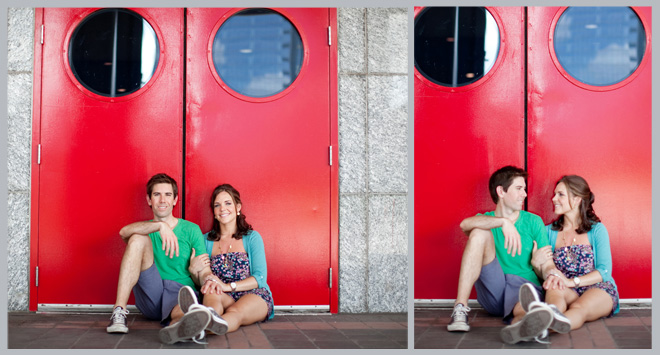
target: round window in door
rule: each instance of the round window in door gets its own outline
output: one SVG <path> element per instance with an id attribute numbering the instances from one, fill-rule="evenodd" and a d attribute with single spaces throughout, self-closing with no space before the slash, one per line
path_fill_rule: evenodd
<path id="1" fill-rule="evenodd" d="M 73 33 L 69 42 L 68 53 L 69 64 L 75 77 L 82 86 L 96 94 L 107 97 L 118 97 L 128 95 L 145 86 L 153 76 L 159 60 L 159 43 L 155 32 L 151 25 L 142 17 L 133 11 L 122 9 L 104 9 L 95 12 L 86 17 L 78 26 Z"/>
<path id="2" fill-rule="evenodd" d="M 299 33 L 291 21 L 278 12 L 268 9 L 248 9 L 237 12 L 225 20 L 217 31 L 212 43 L 212 62 L 219 79 L 230 89 L 239 94 L 251 98 L 262 98 L 274 96 L 290 87 L 300 73 L 304 57 L 303 42 Z"/>
<path id="3" fill-rule="evenodd" d="M 572 78 L 583 84 L 599 87 L 609 86 L 622 82 L 631 76 L 641 64 L 646 48 L 646 33 L 640 17 L 630 7 L 569 7 L 561 15 L 556 23 L 552 40 L 553 45 L 554 57 L 561 72 L 562 68 Z"/>
<path id="4" fill-rule="evenodd" d="M 421 11 L 415 19 L 414 42 L 415 67 L 420 74 L 430 81 L 441 86 L 452 87 L 466 86 L 475 82 L 482 78 L 493 68 L 500 49 L 500 34 L 498 26 L 493 16 L 487 9 L 480 7 L 429 7 Z"/>

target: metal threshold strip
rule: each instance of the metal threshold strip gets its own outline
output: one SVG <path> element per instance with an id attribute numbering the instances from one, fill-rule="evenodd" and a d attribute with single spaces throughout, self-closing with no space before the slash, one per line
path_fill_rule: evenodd
<path id="1" fill-rule="evenodd" d="M 453 308 L 455 300 L 451 299 L 414 299 L 414 309 L 443 308 Z M 652 298 L 644 299 L 620 299 L 620 309 L 652 309 Z M 471 299 L 468 302 L 468 307 L 476 309 L 482 308 L 477 300 Z"/>
<path id="2" fill-rule="evenodd" d="M 103 305 L 87 304 L 39 304 L 36 312 L 53 312 L 76 313 L 111 313 L 113 305 L 107 304 Z M 297 306 L 275 306 L 274 308 L 276 313 L 287 313 L 285 314 L 302 313 L 306 314 L 315 313 L 329 313 L 330 305 L 301 305 Z M 128 305 L 127 308 L 131 313 L 140 313 L 135 305 Z"/>

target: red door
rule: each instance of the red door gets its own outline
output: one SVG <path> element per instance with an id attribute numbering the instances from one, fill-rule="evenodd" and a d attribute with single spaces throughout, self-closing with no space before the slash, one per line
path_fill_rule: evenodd
<path id="1" fill-rule="evenodd" d="M 558 62 L 554 48 L 554 29 L 565 8 L 528 7 L 524 8 L 488 8 L 500 26 L 501 50 L 493 69 L 476 83 L 454 89 L 441 87 L 425 79 L 416 71 L 415 86 L 415 299 L 455 299 L 459 269 L 465 238 L 457 226 L 464 217 L 495 208 L 487 192 L 488 177 L 497 168 L 510 164 L 526 167 L 530 174 L 528 182 L 528 210 L 539 214 L 547 224 L 554 218 L 550 202 L 555 181 L 564 174 L 578 174 L 586 178 L 596 195 L 595 210 L 609 231 L 614 268 L 613 273 L 622 298 L 651 298 L 651 292 L 651 12 L 650 8 L 633 8 L 645 28 L 639 34 L 647 37 L 643 59 L 632 75 L 619 83 L 597 87 L 577 82 Z M 586 29 L 597 29 L 596 24 L 585 24 Z M 527 31 L 527 47 L 523 49 Z"/>
<path id="2" fill-rule="evenodd" d="M 450 87 L 435 84 L 415 70 L 415 246 L 415 299 L 455 298 L 461 255 L 467 239 L 458 227 L 461 220 L 477 213 L 494 209 L 488 190 L 487 182 L 491 172 L 506 164 L 524 165 L 524 76 L 522 70 L 524 61 L 523 12 L 522 8 L 506 7 L 502 8 L 488 8 L 496 22 L 502 39 L 497 59 L 492 69 L 479 80 L 466 86 Z M 423 9 L 417 8 L 415 14 L 418 19 Z"/>
<path id="3" fill-rule="evenodd" d="M 179 9 L 141 9 L 132 10 L 150 24 L 159 40 L 158 62 L 153 76 L 141 89 L 123 96 L 109 97 L 99 93 L 103 88 L 83 86 L 69 66 L 69 56 L 79 48 L 69 48 L 69 42 L 80 23 L 96 9 L 48 9 L 37 11 L 37 15 L 43 14 L 44 32 L 41 92 L 34 95 L 42 100 L 35 124 L 34 145 L 40 158 L 33 159 L 33 175 L 38 176 L 37 205 L 33 204 L 32 271 L 30 310 L 36 310 L 37 304 L 114 304 L 119 266 L 125 245 L 118 236 L 120 227 L 136 220 L 153 218 L 145 199 L 145 183 L 154 172 L 166 172 L 179 181 L 182 177 L 182 47 L 183 11 Z M 116 92 L 122 94 L 121 80 L 116 80 Z M 180 216 L 180 204 L 173 213 Z M 79 68 L 78 75 L 83 75 L 85 68 Z M 38 265 L 38 281 L 34 273 Z M 115 62 L 119 63 L 122 59 L 120 54 Z"/>
<path id="4" fill-rule="evenodd" d="M 566 9 L 555 7 L 533 7 L 528 9 L 529 23 L 529 59 L 528 74 L 529 122 L 528 167 L 531 174 L 528 200 L 529 210 L 537 213 L 547 222 L 554 218 L 550 201 L 554 188 L 553 183 L 564 174 L 579 174 L 587 180 L 595 195 L 594 209 L 608 230 L 612 247 L 613 273 L 621 298 L 651 298 L 651 272 L 652 256 L 651 211 L 652 207 L 651 150 L 652 143 L 651 96 L 651 7 L 633 8 L 645 28 L 636 36 L 646 36 L 646 49 L 632 52 L 643 54 L 642 61 L 632 75 L 619 83 L 605 86 L 595 86 L 582 83 L 571 76 L 558 60 L 553 44 L 557 41 L 555 27 Z"/>
<path id="5" fill-rule="evenodd" d="M 214 50 L 240 45 L 238 56 L 259 50 L 260 43 L 236 43 L 229 40 L 240 31 L 265 31 L 258 22 L 231 29 L 232 21 L 247 17 L 242 9 L 214 9 L 187 9 L 188 26 L 186 104 L 187 112 L 186 121 L 185 200 L 186 218 L 199 223 L 204 233 L 211 228 L 210 194 L 216 185 L 229 182 L 241 192 L 244 212 L 253 226 L 263 237 L 268 261 L 268 282 L 273 292 L 276 305 L 315 306 L 329 306 L 332 292 L 336 300 L 337 289 L 336 277 L 338 270 L 334 268 L 332 289 L 329 280 L 333 257 L 331 239 L 336 219 L 332 196 L 336 185 L 336 160 L 331 166 L 330 157 L 337 157 L 336 130 L 332 126 L 333 105 L 331 100 L 336 72 L 330 64 L 337 52 L 328 43 L 328 27 L 336 22 L 336 10 L 320 9 L 273 9 L 273 21 L 288 21 L 300 36 L 302 51 L 300 71 L 290 85 L 277 93 L 265 94 L 246 94 L 231 85 L 231 72 L 221 76 L 214 66 L 233 65 L 214 57 Z M 214 40 L 219 29 L 227 31 L 229 39 L 214 46 Z M 254 64 L 248 70 L 257 72 L 259 64 Z"/>
<path id="6" fill-rule="evenodd" d="M 125 248 L 118 235 L 119 228 L 132 221 L 153 218 L 144 198 L 146 180 L 156 172 L 167 172 L 179 182 L 180 197 L 174 213 L 200 225 L 205 232 L 210 228 L 209 199 L 212 188 L 221 182 L 230 182 L 241 191 L 249 220 L 264 238 L 269 265 L 269 281 L 277 305 L 322 306 L 336 313 L 338 301 L 337 200 L 336 11 L 325 9 L 276 9 L 298 29 L 304 51 L 299 73 L 290 88 L 269 97 L 252 99 L 231 93 L 216 74 L 209 56 L 215 30 L 238 9 L 194 9 L 185 18 L 183 9 L 125 9 L 114 19 L 110 9 L 100 9 L 106 25 L 120 22 L 127 12 L 145 19 L 130 23 L 140 32 L 151 26 L 158 45 L 126 40 L 119 28 L 115 48 L 104 55 L 115 59 L 89 57 L 79 64 L 71 53 L 79 49 L 71 39 L 96 38 L 86 45 L 109 40 L 102 27 L 90 19 L 97 9 L 38 9 L 36 34 L 44 23 L 44 44 L 35 43 L 36 70 L 35 99 L 32 224 L 31 279 L 30 310 L 48 304 L 114 304 L 120 259 Z M 132 66 L 127 70 L 154 74 L 133 92 L 124 86 L 126 63 L 122 62 L 125 49 L 142 58 L 158 58 L 155 68 Z M 101 72 L 114 79 L 105 83 L 95 75 Z M 184 33 L 188 42 L 188 54 L 184 65 Z M 80 290 L 81 279 L 86 281 L 84 291 Z M 96 53 L 104 48 L 81 52 Z M 100 32 L 105 38 L 93 37 Z"/>

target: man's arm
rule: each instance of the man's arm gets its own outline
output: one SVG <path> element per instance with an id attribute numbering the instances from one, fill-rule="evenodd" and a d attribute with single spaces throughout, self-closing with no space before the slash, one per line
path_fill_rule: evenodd
<path id="1" fill-rule="evenodd" d="M 160 232 L 164 253 L 172 258 L 174 255 L 179 256 L 178 240 L 176 236 L 168 225 L 167 223 L 159 221 L 145 221 L 143 222 L 136 222 L 123 227 L 119 232 L 120 236 L 125 243 L 127 243 L 129 238 L 133 235 L 137 235 L 148 236 L 149 233 Z"/>
<path id="2" fill-rule="evenodd" d="M 517 255 L 521 255 L 521 240 L 520 235 L 512 221 L 507 218 L 482 215 L 476 215 L 465 219 L 460 223 L 460 227 L 464 234 L 468 236 L 475 229 L 490 230 L 496 228 L 501 228 L 505 239 L 504 247 L 507 249 L 507 253 L 513 255 L 514 257 L 517 251 Z"/>
<path id="3" fill-rule="evenodd" d="M 501 227 L 508 221 L 511 222 L 507 219 L 502 217 L 497 217 L 485 215 L 476 215 L 465 219 L 460 223 L 460 227 L 464 234 L 468 236 L 473 229 L 479 229 L 488 230 Z"/>
<path id="4" fill-rule="evenodd" d="M 552 289 L 558 289 L 562 290 L 566 288 L 572 281 L 568 280 L 562 272 L 557 269 L 552 259 L 548 259 L 541 267 L 541 276 L 544 281 L 543 284 L 543 288 L 547 290 Z"/>

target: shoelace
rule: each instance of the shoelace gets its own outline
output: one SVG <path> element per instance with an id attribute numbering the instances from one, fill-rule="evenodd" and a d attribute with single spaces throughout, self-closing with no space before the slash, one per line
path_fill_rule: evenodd
<path id="1" fill-rule="evenodd" d="M 544 330 L 541 334 L 534 338 L 535 341 L 542 344 L 550 344 L 548 331 L 546 330 Z"/>
<path id="2" fill-rule="evenodd" d="M 206 331 L 202 330 L 199 335 L 192 337 L 192 341 L 198 344 L 199 344 L 205 345 L 209 343 L 206 341 L 205 332 Z"/>
<path id="3" fill-rule="evenodd" d="M 460 307 L 455 307 L 451 316 L 452 318 L 456 315 L 459 315 L 465 317 L 463 318 L 467 318 L 468 311 L 469 312 L 471 309 L 469 307 L 461 305 Z"/>
<path id="4" fill-rule="evenodd" d="M 125 322 L 126 317 L 129 312 L 127 309 L 123 309 L 118 307 L 119 309 L 114 310 L 112 315 L 111 316 L 111 320 L 113 320 L 113 322 Z"/>

